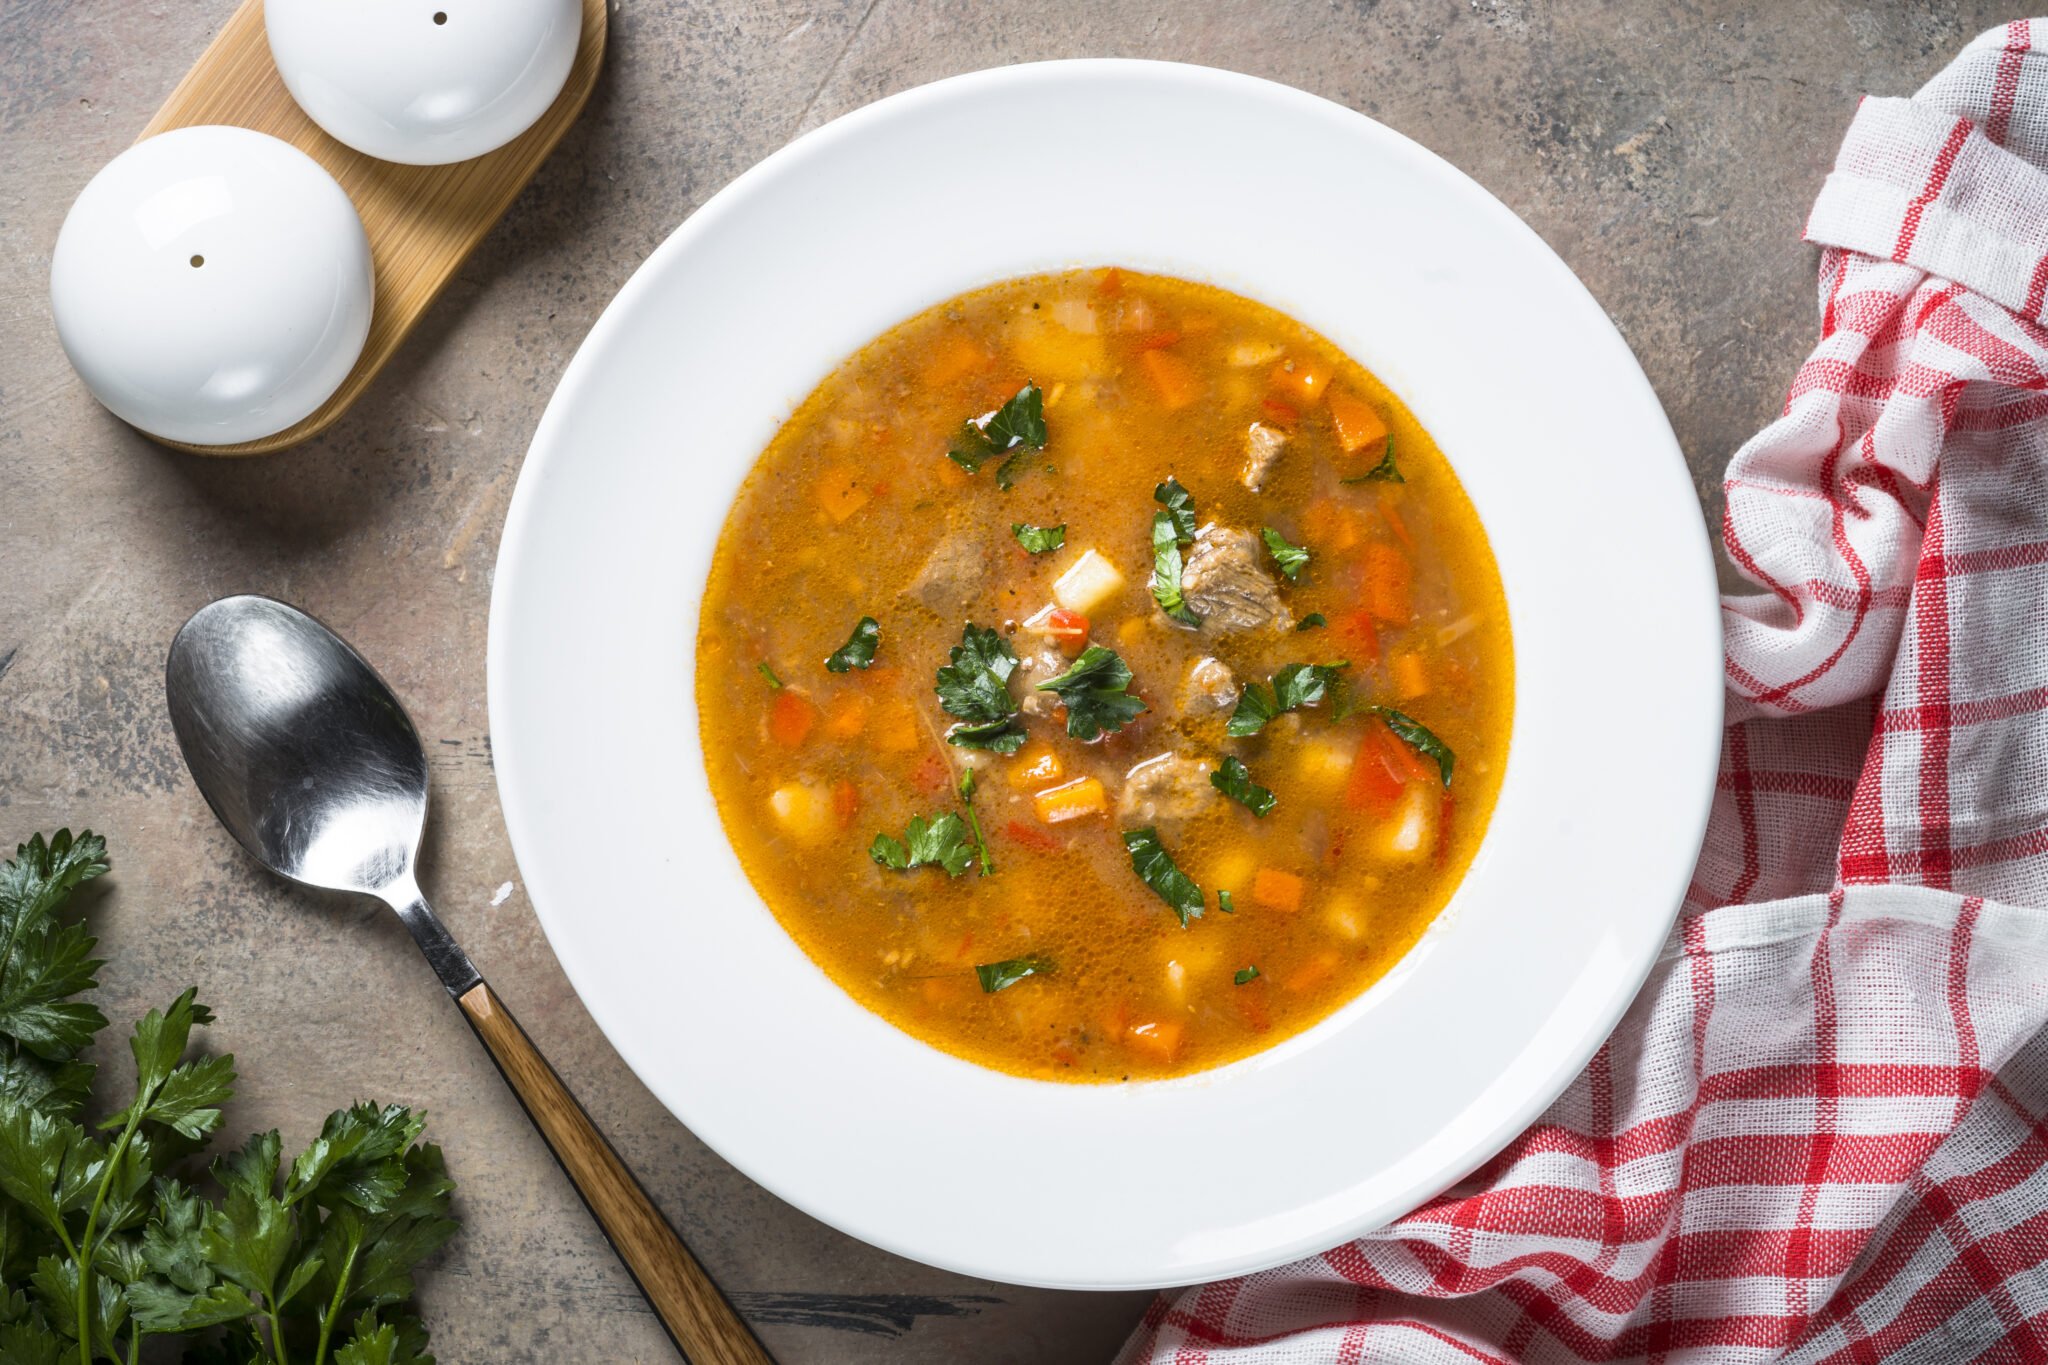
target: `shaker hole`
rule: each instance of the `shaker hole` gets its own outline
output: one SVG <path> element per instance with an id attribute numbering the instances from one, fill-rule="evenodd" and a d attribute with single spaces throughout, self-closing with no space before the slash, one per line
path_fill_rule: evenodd
<path id="1" fill-rule="evenodd" d="M 189 265 L 195 269 L 202 267 L 205 263 L 203 255 L 195 254 L 190 257 Z"/>
<path id="2" fill-rule="evenodd" d="M 445 25 L 448 17 L 445 11 L 437 11 L 433 16 L 433 22 L 437 25 Z"/>

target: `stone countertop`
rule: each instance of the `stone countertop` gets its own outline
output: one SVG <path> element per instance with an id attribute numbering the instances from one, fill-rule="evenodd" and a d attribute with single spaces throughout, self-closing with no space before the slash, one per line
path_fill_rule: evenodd
<path id="1" fill-rule="evenodd" d="M 1106 1361 L 1147 1296 L 1055 1293 L 966 1280 L 884 1254 L 821 1226 L 743 1179 L 662 1111 L 608 1047 L 568 988 L 526 902 L 495 801 L 484 701 L 484 620 L 498 532 L 528 438 L 564 365 L 604 304 L 657 242 L 724 183 L 796 134 L 905 87 L 993 64 L 1089 54 L 1163 58 L 1227 67 L 1296 85 L 1372 115 L 1449 158 L 1516 210 L 1563 255 L 1621 326 L 1670 412 L 1710 521 L 1719 520 L 1719 475 L 1731 450 L 1773 414 L 1814 333 L 1813 251 L 1797 241 L 1805 213 L 1861 93 L 1909 93 L 2002 13 L 1978 3 L 1553 4 L 1535 0 L 1043 0 L 1001 5 L 900 0 L 639 0 L 614 6 L 606 71 L 585 114 L 364 398 L 322 438 L 264 460 L 216 462 L 159 449 L 99 410 L 67 367 L 48 316 L 48 255 L 67 205 L 93 172 L 127 145 L 228 15 L 235 0 L 19 0 L 0 14 L 0 840 L 70 823 L 106 833 L 117 869 L 92 909 L 108 957 L 99 1001 L 118 1025 L 195 981 L 220 1014 L 210 1040 L 238 1056 L 243 1092 L 226 1132 L 278 1125 L 298 1144 L 330 1108 L 362 1096 L 422 1105 L 458 1179 L 465 1230 L 426 1279 L 422 1303 L 441 1359 L 451 1362 L 672 1361 L 661 1331 L 395 920 L 292 892 L 251 869 L 187 783 L 161 702 L 162 651 L 185 615 L 217 594 L 253 589 L 299 602 L 348 635 L 400 692 L 430 745 L 436 804 L 423 878 L 447 920 L 672 1219 L 786 1363 Z M 1043 192 L 1059 192 L 1060 147 L 1045 148 Z M 1247 165 L 1247 186 L 1285 197 Z"/>

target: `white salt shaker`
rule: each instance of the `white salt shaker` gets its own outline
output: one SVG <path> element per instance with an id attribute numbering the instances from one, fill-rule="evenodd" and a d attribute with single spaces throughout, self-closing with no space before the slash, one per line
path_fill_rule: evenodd
<path id="1" fill-rule="evenodd" d="M 102 169 L 78 195 L 60 231 L 52 260 L 51 295 L 57 330 L 67 355 L 95 397 L 124 421 L 166 440 L 203 445 L 235 444 L 274 434 L 310 415 L 335 391 L 357 361 L 370 327 L 374 272 L 363 226 L 347 194 L 317 162 L 279 139 L 237 127 L 202 126 L 170 131 L 134 145 Z"/>
<path id="2" fill-rule="evenodd" d="M 565 86 L 581 34 L 581 0 L 265 0 L 265 22 L 274 63 L 297 104 L 331 137 L 371 157 L 412 165 L 446 164 L 480 156 L 512 140 L 539 119 Z"/>

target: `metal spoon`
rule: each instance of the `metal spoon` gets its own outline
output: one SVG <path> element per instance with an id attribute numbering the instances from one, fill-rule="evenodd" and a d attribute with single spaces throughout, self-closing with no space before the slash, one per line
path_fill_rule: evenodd
<path id="1" fill-rule="evenodd" d="M 308 886 L 375 896 L 397 913 L 474 1029 L 685 1358 L 700 1365 L 769 1365 L 770 1357 L 431 910 L 416 882 L 414 863 L 426 816 L 429 773 L 421 740 L 394 694 L 354 650 L 310 615 L 263 596 L 232 596 L 203 607 L 179 630 L 170 647 L 165 684 L 173 727 L 196 784 L 221 822 L 249 853 L 274 873 Z"/>

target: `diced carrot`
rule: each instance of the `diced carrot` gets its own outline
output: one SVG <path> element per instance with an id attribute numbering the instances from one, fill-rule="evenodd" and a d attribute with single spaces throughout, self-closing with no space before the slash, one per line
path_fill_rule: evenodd
<path id="1" fill-rule="evenodd" d="M 1292 913 L 1301 908 L 1305 885 L 1301 876 L 1276 868 L 1263 866 L 1257 869 L 1251 889 L 1251 898 L 1256 905 L 1278 911 Z"/>
<path id="2" fill-rule="evenodd" d="M 1122 292 L 1124 281 L 1123 273 L 1117 267 L 1110 267 L 1103 271 L 1097 283 L 1096 291 L 1106 297 L 1114 297 Z"/>
<path id="3" fill-rule="evenodd" d="M 942 456 L 931 463 L 934 475 L 941 485 L 954 489 L 966 487 L 971 481 L 971 477 L 965 469 L 953 460 Z"/>
<path id="4" fill-rule="evenodd" d="M 1389 814 L 1400 798 L 1405 784 L 1400 771 L 1389 766 L 1378 735 L 1383 731 L 1391 738 L 1383 723 L 1376 719 L 1370 723 L 1355 755 L 1346 788 L 1345 801 L 1349 809 L 1370 812 L 1377 818 Z"/>
<path id="5" fill-rule="evenodd" d="M 1275 425 L 1291 431 L 1299 421 L 1299 412 L 1293 407 L 1276 399 L 1268 398 L 1261 400 L 1261 408 L 1267 419 Z"/>
<path id="6" fill-rule="evenodd" d="M 1379 499 L 1381 513 L 1396 537 L 1411 554 L 1416 550 L 1415 542 L 1398 509 L 1398 495 L 1392 487 L 1383 487 Z"/>
<path id="7" fill-rule="evenodd" d="M 1183 338 L 1180 330 L 1164 329 L 1145 334 L 1138 338 L 1136 344 L 1139 350 L 1151 350 L 1173 346 Z"/>
<path id="8" fill-rule="evenodd" d="M 988 365 L 992 358 L 982 346 L 963 331 L 951 331 L 934 349 L 925 367 L 923 378 L 927 387 L 939 387 L 948 385 Z"/>
<path id="9" fill-rule="evenodd" d="M 768 718 L 768 730 L 772 741 L 793 749 L 803 744 L 820 717 L 819 709 L 806 697 L 785 688 L 776 692 L 770 706 Z"/>
<path id="10" fill-rule="evenodd" d="M 1370 451 L 1376 464 L 1388 437 L 1388 429 L 1384 421 L 1368 403 L 1342 386 L 1332 386 L 1326 397 L 1334 432 L 1341 447 L 1346 454 L 1356 454 L 1363 450 Z"/>
<path id="11" fill-rule="evenodd" d="M 923 754 L 910 773 L 910 780 L 915 787 L 926 794 L 933 794 L 950 788 L 950 769 L 944 760 L 932 753 Z"/>
<path id="12" fill-rule="evenodd" d="M 1391 657 L 1390 670 L 1397 694 L 1401 700 L 1409 700 L 1426 694 L 1430 689 L 1426 667 L 1420 655 L 1413 651 L 1406 651 Z"/>
<path id="13" fill-rule="evenodd" d="M 1010 839 L 1028 848 L 1041 852 L 1061 852 L 1067 846 L 1051 835 L 1036 827 L 1014 819 L 1006 824 L 1005 831 Z"/>
<path id="14" fill-rule="evenodd" d="M 1340 618 L 1335 627 L 1338 633 L 1354 643 L 1352 662 L 1358 667 L 1368 668 L 1377 662 L 1379 655 L 1378 635 L 1370 609 L 1361 609 L 1346 614 Z"/>
<path id="15" fill-rule="evenodd" d="M 1322 399 L 1333 373 L 1327 365 L 1306 357 L 1294 357 L 1282 361 L 1269 375 L 1269 386 L 1286 400 L 1302 408 L 1311 407 Z"/>
<path id="16" fill-rule="evenodd" d="M 1191 404 L 1200 395 L 1201 385 L 1191 367 L 1178 356 L 1166 351 L 1156 349 L 1141 351 L 1139 361 L 1158 394 L 1162 405 L 1169 410 L 1176 410 Z"/>
<path id="17" fill-rule="evenodd" d="M 1289 992 L 1296 993 L 1308 991 L 1325 981 L 1334 973 L 1339 961 L 1337 953 L 1327 949 L 1320 952 L 1281 978 L 1279 985 Z"/>
<path id="18" fill-rule="evenodd" d="M 923 978 L 919 983 L 919 992 L 926 1004 L 938 1006 L 956 1005 L 965 1003 L 974 987 L 972 979 L 964 975 L 942 975 Z"/>
<path id="19" fill-rule="evenodd" d="M 1183 1038 L 1184 1027 L 1177 1019 L 1145 1020 L 1134 1024 L 1126 1030 L 1125 1041 L 1130 1050 L 1161 1064 L 1170 1064 L 1178 1056 Z"/>
<path id="20" fill-rule="evenodd" d="M 1358 518 L 1354 511 L 1329 497 L 1311 502 L 1303 514 L 1303 531 L 1312 544 L 1327 552 L 1341 552 L 1353 548 L 1360 540 Z"/>
<path id="21" fill-rule="evenodd" d="M 1411 618 L 1412 569 L 1407 557 L 1397 546 L 1376 542 L 1367 546 L 1365 554 L 1365 593 L 1368 605 L 1376 617 L 1389 623 L 1406 624 Z"/>
<path id="22" fill-rule="evenodd" d="M 852 825 L 859 806 L 859 792 L 850 780 L 841 779 L 832 784 L 831 795 L 834 817 L 841 831 L 849 829 Z"/>
<path id="23" fill-rule="evenodd" d="M 1023 751 L 1012 760 L 1004 773 L 1009 784 L 1015 790 L 1041 789 L 1060 780 L 1064 774 L 1063 765 L 1057 753 L 1048 747 Z"/>
<path id="24" fill-rule="evenodd" d="M 874 717 L 874 728 L 869 740 L 877 751 L 887 753 L 906 753 L 917 747 L 920 739 L 920 727 L 911 705 L 897 697 L 883 701 Z"/>
<path id="25" fill-rule="evenodd" d="M 842 692 L 828 703 L 825 713 L 823 731 L 830 738 L 843 741 L 859 737 L 865 729 L 873 704 L 872 698 L 861 692 Z"/>
<path id="26" fill-rule="evenodd" d="M 1063 1044 L 1056 1044 L 1049 1049 L 1049 1056 L 1053 1063 L 1062 1067 L 1071 1068 L 1078 1064 L 1078 1055 L 1069 1047 Z"/>
<path id="27" fill-rule="evenodd" d="M 1056 606 L 1046 618 L 1044 633 L 1051 638 L 1063 653 L 1069 657 L 1077 656 L 1085 648 L 1090 630 L 1090 619 L 1080 613 Z"/>
<path id="28" fill-rule="evenodd" d="M 1083 777 L 1037 793 L 1033 798 L 1034 807 L 1041 822 L 1049 825 L 1106 812 L 1107 806 L 1105 791 L 1100 781 L 1093 777 Z"/>
<path id="29" fill-rule="evenodd" d="M 1383 720 L 1376 720 L 1372 736 L 1379 746 L 1389 770 L 1406 782 L 1440 782 L 1440 771 L 1432 761 L 1426 758 L 1415 748 L 1399 738 Z"/>
<path id="30" fill-rule="evenodd" d="M 862 481 L 862 471 L 849 464 L 835 464 L 824 471 L 815 488 L 816 499 L 819 505 L 834 522 L 844 522 L 870 500 L 870 492 Z"/>

